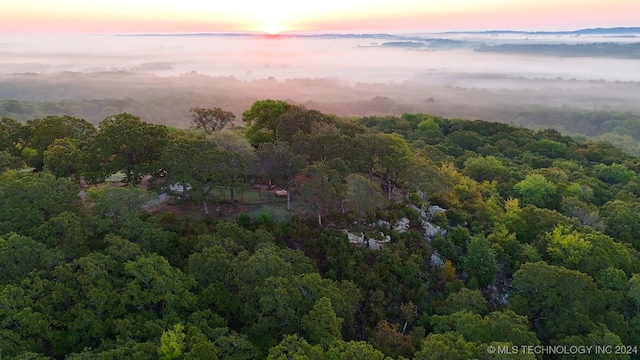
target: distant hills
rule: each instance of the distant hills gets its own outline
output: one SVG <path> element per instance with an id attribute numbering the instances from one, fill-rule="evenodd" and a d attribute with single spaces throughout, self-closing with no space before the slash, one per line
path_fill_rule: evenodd
<path id="1" fill-rule="evenodd" d="M 151 33 L 147 34 L 123 34 L 119 36 L 212 36 L 235 37 L 253 37 L 255 36 L 273 38 L 302 37 L 315 38 L 324 38 L 328 37 L 345 38 L 387 39 L 407 38 L 407 34 L 367 33 L 317 33 L 313 34 L 305 33 L 295 33 L 271 35 L 259 33 L 170 33 L 166 34 L 158 33 Z M 636 34 L 640 35 L 640 27 L 614 27 L 612 28 L 590 28 L 566 31 L 529 31 L 507 30 L 462 31 L 457 31 L 430 33 L 423 34 L 506 34 L 541 35 L 627 35 Z"/>
<path id="2" fill-rule="evenodd" d="M 635 59 L 640 58 L 640 43 L 623 44 L 615 43 L 589 43 L 587 44 L 503 44 L 491 46 L 482 46 L 474 50 L 478 52 L 493 52 L 534 55 L 543 56 L 571 57 L 601 57 L 612 58 Z"/>
<path id="3" fill-rule="evenodd" d="M 591 28 L 568 31 L 524 31 L 502 30 L 476 31 L 445 32 L 449 34 L 456 33 L 490 34 L 518 34 L 541 35 L 612 35 L 635 34 L 640 34 L 640 27 L 616 27 L 612 28 Z"/>

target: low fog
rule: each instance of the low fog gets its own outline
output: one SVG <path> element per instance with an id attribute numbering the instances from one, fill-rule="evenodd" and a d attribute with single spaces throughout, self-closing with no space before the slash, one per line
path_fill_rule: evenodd
<path id="1" fill-rule="evenodd" d="M 24 34 L 0 35 L 0 115 L 21 120 L 62 113 L 84 118 L 95 123 L 112 114 L 125 111 L 140 116 L 142 120 L 187 128 L 189 107 L 221 107 L 239 116 L 256 100 L 267 98 L 282 99 L 341 116 L 399 115 L 405 112 L 423 112 L 450 118 L 481 119 L 514 123 L 522 112 L 543 107 L 640 112 L 640 32 L 626 34 L 453 33 L 449 34 L 257 36 L 231 34 L 169 35 L 46 35 Z"/>

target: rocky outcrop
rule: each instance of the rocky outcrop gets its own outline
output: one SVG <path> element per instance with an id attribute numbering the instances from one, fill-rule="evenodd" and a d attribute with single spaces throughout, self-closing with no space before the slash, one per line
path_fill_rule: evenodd
<path id="1" fill-rule="evenodd" d="M 443 236 L 446 234 L 446 230 L 442 228 L 427 221 L 423 221 L 422 226 L 424 230 L 424 236 L 427 241 L 430 241 L 435 235 Z"/>
<path id="2" fill-rule="evenodd" d="M 357 245 L 361 245 L 366 246 L 373 250 L 380 250 L 385 245 L 391 241 L 390 236 L 383 233 L 379 232 L 374 236 L 368 236 L 361 232 L 359 235 L 352 233 L 345 229 L 342 231 L 346 234 L 348 241 L 352 244 Z"/>
<path id="3" fill-rule="evenodd" d="M 410 226 L 410 220 L 406 218 L 401 218 L 398 222 L 394 224 L 393 229 L 394 230 L 401 234 L 406 232 L 409 230 Z"/>

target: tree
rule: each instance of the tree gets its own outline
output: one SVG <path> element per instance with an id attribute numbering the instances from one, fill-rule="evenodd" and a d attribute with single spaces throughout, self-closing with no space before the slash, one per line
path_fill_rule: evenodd
<path id="1" fill-rule="evenodd" d="M 86 167 L 87 157 L 85 150 L 78 147 L 73 139 L 66 138 L 55 139 L 51 145 L 44 151 L 43 158 L 44 169 L 49 171 L 57 177 L 72 177 L 79 181 L 80 175 Z"/>
<path id="2" fill-rule="evenodd" d="M 628 296 L 635 302 L 636 306 L 636 311 L 639 316 L 640 314 L 640 273 L 636 274 L 635 274 L 628 280 L 629 289 Z"/>
<path id="3" fill-rule="evenodd" d="M 328 297 L 337 317 L 344 319 L 344 327 L 348 328 L 353 325 L 355 310 L 350 300 L 353 300 L 339 288 L 338 284 L 328 279 L 324 279 L 317 273 L 310 273 L 306 274 L 296 275 L 286 277 L 274 276 L 267 278 L 265 282 L 256 289 L 254 296 L 258 297 L 257 319 L 252 327 L 252 332 L 268 340 L 267 333 L 269 337 L 276 338 L 280 335 L 302 332 L 303 317 L 311 311 L 318 300 L 323 297 Z"/>
<path id="4" fill-rule="evenodd" d="M 22 123 L 15 120 L 3 117 L 0 121 L 0 150 L 6 151 L 13 156 L 20 157 L 23 151 L 31 143 L 31 127 L 27 126 Z"/>
<path id="5" fill-rule="evenodd" d="M 10 171 L 0 175 L 0 225 L 0 234 L 11 232 L 28 235 L 39 226 L 58 215 L 66 211 L 77 212 L 78 208 L 77 204 L 79 200 L 78 193 L 80 189 L 74 182 L 66 178 L 56 178 L 48 173 L 31 173 Z"/>
<path id="6" fill-rule="evenodd" d="M 218 282 L 223 283 L 226 279 L 234 256 L 228 252 L 227 252 L 221 245 L 207 246 L 200 252 L 196 252 L 191 255 L 188 260 L 188 273 L 194 277 L 202 287 Z"/>
<path id="7" fill-rule="evenodd" d="M 305 339 L 295 335 L 286 335 L 279 344 L 270 348 L 267 360 L 286 360 L 290 359 L 303 360 L 321 360 L 326 358 L 322 349 L 319 345 L 314 346 L 308 343 Z"/>
<path id="8" fill-rule="evenodd" d="M 90 252 L 89 243 L 90 226 L 87 226 L 85 219 L 72 212 L 66 211 L 50 219 L 46 222 L 33 230 L 33 238 L 38 241 L 45 243 L 50 248 L 54 248 L 59 249 L 67 260 L 75 259 L 88 254 Z"/>
<path id="9" fill-rule="evenodd" d="M 470 242 L 467 247 L 467 253 L 463 255 L 461 261 L 463 270 L 478 281 L 478 286 L 485 287 L 493 281 L 498 268 L 495 256 L 495 251 L 492 249 L 491 244 L 484 236 L 475 236 Z"/>
<path id="10" fill-rule="evenodd" d="M 411 150 L 405 140 L 401 137 L 395 134 L 382 134 L 383 137 L 386 143 L 387 152 L 383 157 L 380 165 L 383 167 L 383 176 L 386 180 L 387 184 L 388 196 L 387 200 L 391 201 L 391 195 L 395 186 L 400 182 L 406 179 L 407 171 L 411 168 L 412 154 Z"/>
<path id="11" fill-rule="evenodd" d="M 591 252 L 592 244 L 580 236 L 570 228 L 567 228 L 561 225 L 554 228 L 553 233 L 547 233 L 548 244 L 547 247 L 547 251 L 552 260 L 557 264 L 570 268 L 574 268 Z"/>
<path id="12" fill-rule="evenodd" d="M 257 154 L 257 160 L 259 168 L 259 172 L 269 180 L 274 180 L 281 183 L 281 187 L 287 191 L 287 210 L 290 210 L 291 198 L 291 191 L 294 186 L 294 176 L 298 174 L 303 168 L 305 164 L 303 157 L 293 152 L 289 144 L 285 142 L 277 141 L 275 142 L 263 143 L 258 147 Z"/>
<path id="13" fill-rule="evenodd" d="M 603 325 L 597 325 L 590 333 L 584 336 L 579 336 L 573 335 L 554 342 L 554 345 L 564 346 L 568 348 L 585 347 L 593 346 L 593 344 L 597 344 L 598 346 L 616 348 L 626 348 L 620 337 L 612 332 Z M 613 352 L 608 354 L 602 354 L 598 356 L 599 359 L 612 360 L 625 360 L 631 357 L 626 352 L 618 353 Z M 632 349 L 634 347 L 628 347 Z"/>
<path id="14" fill-rule="evenodd" d="M 85 120 L 67 116 L 51 116 L 41 119 L 36 119 L 28 122 L 31 129 L 31 139 L 30 146 L 37 151 L 36 161 L 33 165 L 37 168 L 42 168 L 42 164 L 44 153 L 50 145 L 52 145 L 56 139 L 69 139 L 74 140 L 79 144 L 86 144 L 96 135 L 96 130 L 94 126 Z M 79 146 L 84 148 L 84 145 Z"/>
<path id="15" fill-rule="evenodd" d="M 338 159 L 343 161 L 349 166 L 353 166 L 355 155 L 353 138 L 341 134 L 339 129 L 332 123 L 319 123 L 314 126 L 311 134 L 306 134 L 298 131 L 294 136 L 292 146 L 297 152 L 305 156 L 306 160 L 312 164 L 317 162 L 328 161 Z"/>
<path id="16" fill-rule="evenodd" d="M 421 201 L 420 208 L 421 212 L 424 212 L 428 197 L 430 195 L 438 189 L 443 187 L 444 180 L 440 174 L 436 165 L 428 159 L 418 155 L 414 155 L 411 165 L 407 171 L 407 181 L 412 189 L 416 191 Z"/>
<path id="17" fill-rule="evenodd" d="M 331 299 L 327 297 L 323 297 L 317 300 L 312 310 L 302 318 L 302 327 L 305 336 L 311 343 L 320 345 L 326 350 L 332 342 L 342 339 L 341 330 L 341 325 L 344 320 L 337 317 L 335 312 L 332 308 Z"/>
<path id="18" fill-rule="evenodd" d="M 627 200 L 617 199 L 608 202 L 600 209 L 600 214 L 605 224 L 605 233 L 615 239 L 619 242 L 632 244 L 635 249 L 640 249 L 640 201 L 631 198 Z"/>
<path id="19" fill-rule="evenodd" d="M 192 120 L 191 123 L 195 129 L 202 129 L 209 135 L 226 127 L 234 122 L 236 118 L 232 112 L 226 111 L 218 107 L 210 108 L 211 109 L 194 107 L 189 109 L 190 114 Z"/>
<path id="20" fill-rule="evenodd" d="M 484 316 L 472 313 L 467 310 L 445 315 L 434 315 L 431 320 L 435 332 L 440 333 L 445 333 L 452 331 L 461 335 L 468 341 L 486 344 L 494 342 L 506 342 L 517 346 L 538 345 L 539 341 L 536 336 L 536 334 L 529 330 L 529 325 L 527 317 L 519 315 L 510 310 L 503 311 L 496 311 Z"/>
<path id="21" fill-rule="evenodd" d="M 524 204 L 530 204 L 542 208 L 549 207 L 553 205 L 557 200 L 556 186 L 547 180 L 542 175 L 536 174 L 531 175 L 527 175 L 525 179 L 514 185 L 514 190 L 518 193 Z"/>
<path id="22" fill-rule="evenodd" d="M 238 166 L 232 164 L 233 159 L 232 154 L 218 149 L 211 139 L 207 139 L 185 133 L 174 133 L 164 150 L 160 161 L 156 164 L 164 171 L 164 175 L 156 185 L 155 178 L 153 187 L 159 188 L 160 191 L 173 192 L 178 188 L 184 200 L 188 194 L 193 194 L 194 200 L 202 202 L 205 214 L 209 214 L 208 202 L 210 193 L 214 186 L 220 184 L 225 175 L 230 173 L 229 167 Z"/>
<path id="23" fill-rule="evenodd" d="M 429 334 L 423 342 L 420 351 L 416 352 L 414 356 L 414 360 L 437 360 L 442 359 L 459 360 L 476 359 L 480 354 L 476 344 L 472 342 L 467 342 L 461 335 L 454 332 L 447 332 L 442 334 L 434 333 Z"/>
<path id="24" fill-rule="evenodd" d="M 331 210 L 336 208 L 341 205 L 346 193 L 346 187 L 344 184 L 344 177 L 338 171 L 333 169 L 327 162 L 323 162 L 307 167 L 305 173 L 311 178 L 303 184 L 303 193 L 311 200 L 310 202 L 314 207 L 318 215 L 318 223 L 322 226 L 322 216 Z"/>
<path id="25" fill-rule="evenodd" d="M 197 300 L 190 290 L 195 284 L 194 280 L 178 269 L 171 266 L 165 258 L 154 253 L 149 255 L 142 255 L 131 261 L 127 261 L 124 265 L 124 274 L 128 281 L 122 291 L 128 309 L 148 310 L 158 318 L 166 314 L 180 314 L 193 306 Z"/>
<path id="26" fill-rule="evenodd" d="M 0 173 L 10 169 L 19 169 L 24 167 L 25 165 L 24 161 L 20 158 L 13 155 L 7 151 L 0 150 Z"/>
<path id="27" fill-rule="evenodd" d="M 95 204 L 91 209 L 92 213 L 99 215 L 101 218 L 109 222 L 109 231 L 113 231 L 117 228 L 135 228 L 140 226 L 140 217 L 149 206 L 156 198 L 153 193 L 138 187 L 130 185 L 126 187 L 117 187 L 103 186 L 90 189 L 87 193 L 88 199 Z"/>
<path id="28" fill-rule="evenodd" d="M 228 162 L 226 163 L 225 170 L 222 174 L 222 183 L 229 186 L 231 203 L 235 203 L 235 196 L 234 189 L 243 177 L 246 177 L 250 170 L 255 167 L 256 155 L 255 151 L 246 138 L 235 132 L 224 130 L 212 134 L 211 139 L 218 149 L 227 153 Z"/>
<path id="29" fill-rule="evenodd" d="M 446 283 L 455 281 L 456 277 L 456 270 L 451 261 L 450 260 L 446 260 L 440 272 L 440 278 L 441 282 Z"/>
<path id="30" fill-rule="evenodd" d="M 276 138 L 279 140 L 288 142 L 292 144 L 296 134 L 310 135 L 315 129 L 323 124 L 331 123 L 332 119 L 321 112 L 317 110 L 311 110 L 307 109 L 302 106 L 293 106 L 279 117 L 275 129 Z"/>
<path id="31" fill-rule="evenodd" d="M 374 174 L 388 150 L 387 143 L 382 135 L 377 133 L 369 132 L 362 134 L 358 134 L 354 140 L 355 150 L 353 155 L 355 164 L 357 169 L 363 172 L 368 172 L 371 177 Z"/>
<path id="32" fill-rule="evenodd" d="M 346 178 L 348 188 L 346 202 L 346 208 L 352 211 L 360 222 L 367 216 L 371 214 L 376 210 L 380 208 L 384 205 L 385 201 L 384 197 L 380 194 L 379 186 L 370 180 L 363 176 L 358 174 L 351 174 Z"/>
<path id="33" fill-rule="evenodd" d="M 168 142 L 168 130 L 165 126 L 151 124 L 141 121 L 139 117 L 124 113 L 105 118 L 99 125 L 99 131 L 94 140 L 92 152 L 97 156 L 95 160 L 100 166 L 100 175 L 107 176 L 118 171 L 124 171 L 126 183 L 138 184 L 142 177 L 158 170 L 151 167 L 159 160 Z"/>
<path id="34" fill-rule="evenodd" d="M 177 237 L 175 233 L 161 229 L 158 225 L 151 221 L 145 221 L 142 216 L 147 213 L 148 208 L 160 203 L 156 194 L 141 188 L 130 185 L 126 187 L 112 187 L 108 186 L 90 189 L 87 193 L 87 198 L 94 203 L 87 217 L 90 228 L 98 234 L 103 235 L 110 234 L 119 235 L 140 244 L 145 250 L 158 252 L 163 254 L 166 249 Z"/>
<path id="35" fill-rule="evenodd" d="M 464 162 L 464 168 L 463 173 L 468 176 L 479 182 L 485 181 L 489 181 L 502 178 L 506 175 L 506 169 L 500 160 L 493 156 L 469 158 Z"/>
<path id="36" fill-rule="evenodd" d="M 434 117 L 427 115 L 425 115 L 422 121 L 417 125 L 416 132 L 423 140 L 429 144 L 434 144 L 439 142 L 443 138 L 443 134 L 439 126 Z"/>
<path id="37" fill-rule="evenodd" d="M 292 275 L 309 273 L 314 271 L 314 267 L 311 261 L 301 252 L 288 249 L 280 249 L 270 243 L 257 250 L 250 257 L 246 252 L 244 257 L 236 257 L 230 269 L 230 280 L 237 292 L 243 314 L 243 319 L 249 324 L 254 324 L 259 310 L 259 299 L 256 293 L 258 288 L 264 285 L 267 279 L 271 277 L 281 277 L 286 278 Z"/>
<path id="38" fill-rule="evenodd" d="M 471 290 L 467 288 L 463 288 L 457 292 L 450 294 L 442 306 L 437 309 L 438 312 L 442 314 L 449 314 L 464 310 L 483 315 L 488 312 L 488 303 L 487 301 L 479 290 Z"/>
<path id="39" fill-rule="evenodd" d="M 396 358 L 400 356 L 411 356 L 415 351 L 412 341 L 411 336 L 404 334 L 399 331 L 399 324 L 389 324 L 387 320 L 382 320 L 377 325 L 372 335 L 368 339 L 371 344 L 386 355 Z"/>
<path id="40" fill-rule="evenodd" d="M 280 117 L 289 111 L 294 106 L 284 101 L 267 99 L 254 102 L 250 109 L 243 113 L 243 120 L 247 125 L 247 129 L 246 136 L 252 144 L 258 144 L 278 140 L 276 129 Z"/>
<path id="41" fill-rule="evenodd" d="M 607 183 L 612 184 L 616 184 L 621 183 L 626 184 L 632 179 L 637 176 L 635 172 L 627 168 L 625 165 L 615 163 L 608 166 L 604 164 L 596 164 L 593 168 L 596 177 L 601 180 Z"/>
<path id="42" fill-rule="evenodd" d="M 326 352 L 324 355 L 324 359 L 339 360 L 351 360 L 355 359 L 362 360 L 366 359 L 369 360 L 377 360 L 390 359 L 384 356 L 384 354 L 376 349 L 368 343 L 364 341 L 351 341 L 347 342 L 343 341 L 335 341 L 332 345 Z"/>
<path id="43" fill-rule="evenodd" d="M 0 238 L 0 265 L 3 270 L 0 275 L 0 285 L 9 284 L 9 283 L 18 284 L 33 270 L 50 270 L 55 264 L 61 260 L 59 254 L 47 248 L 44 244 L 34 241 L 32 238 L 18 235 L 14 233 L 10 233 Z"/>
<path id="44" fill-rule="evenodd" d="M 160 346 L 158 349 L 158 354 L 161 360 L 171 360 L 180 358 L 184 350 L 185 345 L 184 342 L 185 341 L 184 326 L 180 324 L 176 324 L 173 329 L 171 329 L 164 331 L 160 339 Z"/>
<path id="45" fill-rule="evenodd" d="M 517 313 L 528 317 L 533 328 L 544 343 L 552 339 L 560 339 L 566 336 L 588 334 L 594 323 L 602 314 L 601 308 L 603 301 L 593 279 L 587 275 L 581 272 L 551 265 L 541 262 L 523 264 L 513 277 L 513 296 L 511 300 L 512 309 Z"/>

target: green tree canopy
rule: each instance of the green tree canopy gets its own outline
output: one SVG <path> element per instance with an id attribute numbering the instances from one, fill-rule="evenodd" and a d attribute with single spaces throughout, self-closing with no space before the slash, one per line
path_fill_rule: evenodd
<path id="1" fill-rule="evenodd" d="M 266 178 L 270 180 L 274 180 L 276 184 L 287 191 L 287 209 L 289 210 L 291 206 L 291 192 L 295 185 L 294 178 L 305 166 L 304 158 L 293 151 L 288 143 L 281 141 L 262 143 L 258 148 L 257 153 L 257 160 L 259 168 L 259 172 Z"/>
<path id="2" fill-rule="evenodd" d="M 483 236 L 474 236 L 468 245 L 466 254 L 462 256 L 461 261 L 462 267 L 464 271 L 477 280 L 478 286 L 485 287 L 493 281 L 498 269 L 495 252 L 491 245 L 490 241 Z"/>
<path id="3" fill-rule="evenodd" d="M 529 175 L 522 181 L 514 185 L 514 189 L 518 194 L 522 200 L 523 204 L 530 204 L 542 208 L 551 207 L 557 200 L 556 186 L 541 175 L 537 174 Z"/>
<path id="4" fill-rule="evenodd" d="M 514 274 L 512 283 L 513 289 L 512 308 L 518 313 L 528 317 L 533 328 L 543 342 L 553 339 L 560 339 L 566 336 L 587 334 L 602 314 L 602 299 L 593 279 L 587 275 L 577 271 L 551 265 L 541 262 L 535 263 L 526 263 Z"/>
<path id="5" fill-rule="evenodd" d="M 366 217 L 374 213 L 374 212 L 385 204 L 385 200 L 381 193 L 380 188 L 377 184 L 362 175 L 356 174 L 351 174 L 346 178 L 348 187 L 345 207 L 354 213 L 357 219 L 361 221 Z"/>
<path id="6" fill-rule="evenodd" d="M 276 131 L 280 117 L 292 109 L 295 106 L 281 100 L 275 100 L 267 99 L 254 102 L 250 109 L 244 112 L 242 118 L 247 125 L 247 129 L 246 136 L 252 144 L 257 144 L 274 141 L 278 139 Z"/>
<path id="7" fill-rule="evenodd" d="M 92 150 L 95 156 L 95 160 L 99 165 L 98 170 L 101 176 L 107 176 L 121 170 L 125 173 L 127 183 L 138 184 L 144 175 L 158 171 L 152 167 L 160 158 L 168 141 L 168 129 L 162 125 L 156 125 L 144 122 L 139 117 L 124 113 L 105 118 L 99 125 L 99 131 L 94 140 Z"/>
<path id="8" fill-rule="evenodd" d="M 38 226 L 66 211 L 77 212 L 79 199 L 78 195 L 79 189 L 78 185 L 66 178 L 56 178 L 48 173 L 33 173 L 9 171 L 0 175 L 0 225 L 0 234 L 14 231 L 21 234 L 29 234 Z"/>
<path id="9" fill-rule="evenodd" d="M 209 135 L 226 127 L 232 125 L 236 118 L 232 112 L 226 111 L 218 107 L 210 108 L 193 107 L 189 109 L 190 114 L 192 120 L 191 123 L 194 129 L 202 129 Z"/>
<path id="10" fill-rule="evenodd" d="M 45 150 L 57 139 L 72 139 L 80 143 L 86 143 L 94 137 L 97 131 L 94 126 L 85 120 L 76 118 L 69 116 L 51 116 L 41 119 L 36 119 L 28 122 L 31 129 L 31 137 L 30 146 L 37 151 L 37 164 L 33 164 L 37 168 L 42 168 L 42 162 Z"/>

